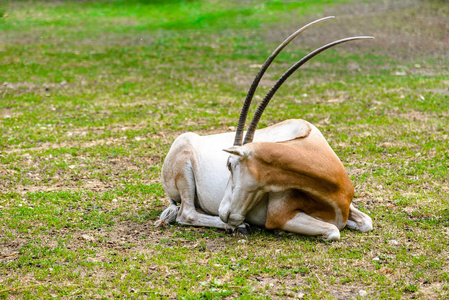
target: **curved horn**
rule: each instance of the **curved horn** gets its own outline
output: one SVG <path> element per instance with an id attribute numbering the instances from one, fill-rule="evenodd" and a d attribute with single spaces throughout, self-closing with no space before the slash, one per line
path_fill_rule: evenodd
<path id="1" fill-rule="evenodd" d="M 264 110 L 275 93 L 288 78 L 291 75 L 300 67 L 309 60 L 323 51 L 339 44 L 355 40 L 366 39 L 372 39 L 375 37 L 367 36 L 359 36 L 357 37 L 352 37 L 339 40 L 332 42 L 321 47 L 315 50 L 304 57 L 284 73 L 267 94 L 263 100 L 258 107 L 250 124 L 245 137 L 243 144 L 252 142 L 257 125 Z"/>
<path id="2" fill-rule="evenodd" d="M 236 134 L 234 142 L 234 146 L 238 146 L 242 145 L 243 133 L 245 123 L 250 105 L 256 89 L 263 75 L 277 55 L 295 38 L 307 29 L 311 27 L 316 24 L 329 19 L 334 18 L 334 16 L 330 16 L 328 17 L 322 18 L 312 22 L 302 27 L 292 34 L 277 47 L 265 62 L 260 69 L 253 81 L 248 92 L 239 118 L 239 122 L 237 127 Z"/>

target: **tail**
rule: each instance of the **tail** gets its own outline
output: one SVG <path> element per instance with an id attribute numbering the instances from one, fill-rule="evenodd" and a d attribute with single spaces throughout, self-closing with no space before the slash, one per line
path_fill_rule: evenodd
<path id="1" fill-rule="evenodd" d="M 154 224 L 155 227 L 159 227 L 167 225 L 175 221 L 180 207 L 178 206 L 174 200 L 170 199 L 170 204 L 161 214 L 159 220 L 157 220 Z"/>

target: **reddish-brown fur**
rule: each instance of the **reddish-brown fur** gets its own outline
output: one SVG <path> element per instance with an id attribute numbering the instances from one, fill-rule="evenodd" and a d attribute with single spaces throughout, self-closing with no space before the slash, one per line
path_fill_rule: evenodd
<path id="1" fill-rule="evenodd" d="M 281 228 L 286 222 L 290 220 L 300 211 L 318 219 L 331 223 L 336 223 L 336 212 L 334 206 L 329 203 L 333 202 L 341 211 L 342 222 L 346 223 L 349 215 L 349 209 L 354 193 L 354 188 L 344 167 L 326 141 L 315 136 L 306 137 L 278 143 L 262 142 L 251 143 L 251 157 L 245 161 L 247 168 L 254 178 L 264 186 L 276 187 L 285 190 L 290 190 L 288 195 L 281 203 L 277 202 L 268 208 L 266 227 L 270 229 Z"/>

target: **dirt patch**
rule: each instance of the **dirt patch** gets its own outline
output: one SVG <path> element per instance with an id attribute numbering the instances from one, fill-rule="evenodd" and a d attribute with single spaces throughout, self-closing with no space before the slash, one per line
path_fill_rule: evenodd
<path id="1" fill-rule="evenodd" d="M 326 10 L 325 15 L 335 15 L 336 19 L 325 22 L 305 32 L 300 39 L 294 41 L 303 47 L 312 49 L 336 39 L 349 36 L 366 35 L 374 36 L 376 40 L 370 41 L 349 43 L 340 47 L 354 53 L 360 49 L 365 54 L 370 53 L 387 56 L 401 60 L 416 57 L 433 57 L 439 59 L 449 58 L 449 16 L 447 12 L 447 5 L 443 2 L 408 0 L 404 1 L 376 1 L 372 3 L 341 5 Z M 268 40 L 278 41 L 280 37 L 287 36 L 296 29 L 292 27 L 283 29 L 275 28 L 268 33 Z M 310 17 L 309 21 L 319 18 L 317 17 Z"/>
<path id="2" fill-rule="evenodd" d="M 107 254 L 112 251 L 116 251 L 124 255 L 128 255 L 133 253 L 138 254 L 151 255 L 152 253 L 148 246 L 162 245 L 164 247 L 179 247 L 204 251 L 215 252 L 226 248 L 228 237 L 218 237 L 214 239 L 204 239 L 200 237 L 211 229 L 206 228 L 188 227 L 181 228 L 186 232 L 190 232 L 194 235 L 199 236 L 196 240 L 174 237 L 171 229 L 159 229 L 153 227 L 153 220 L 146 223 L 139 223 L 131 221 L 121 221 L 116 219 L 113 227 L 107 228 L 100 228 L 92 230 L 82 230 L 71 228 L 65 228 L 49 230 L 48 234 L 28 236 L 26 233 L 22 233 L 12 230 L 12 234 L 15 238 L 11 240 L 0 234 L 0 262 L 17 261 L 20 256 L 20 249 L 27 244 L 39 238 L 51 250 L 61 247 L 74 251 L 77 249 L 88 249 L 95 250 L 96 255 L 87 259 L 93 262 L 99 262 L 107 260 Z M 60 239 L 64 240 L 66 236 L 69 237 L 68 242 L 61 244 Z M 181 230 L 177 228 L 174 230 Z"/>
<path id="3" fill-rule="evenodd" d="M 123 136 L 124 137 L 106 138 L 101 138 L 89 141 L 72 141 L 68 140 L 60 143 L 45 142 L 36 147 L 23 148 L 19 145 L 13 148 L 3 149 L 1 152 L 8 154 L 32 151 L 43 151 L 51 149 L 70 148 L 88 148 L 100 145 L 123 144 L 127 142 L 127 137 Z M 138 124 L 140 125 L 124 125 L 113 127 L 100 127 L 96 128 L 92 127 L 86 128 L 79 128 L 69 129 L 65 134 L 68 138 L 75 137 L 82 137 L 91 134 L 99 135 L 107 131 L 112 133 L 126 131 L 136 131 L 144 129 L 146 125 Z M 165 134 L 161 132 L 161 133 L 136 137 L 134 139 L 138 141 L 143 141 L 147 139 L 153 140 L 156 139 L 166 138 Z"/>
<path id="4" fill-rule="evenodd" d="M 112 189 L 116 189 L 118 186 L 105 183 L 98 179 L 95 178 L 91 179 L 84 179 L 81 184 L 73 182 L 71 184 L 66 181 L 47 186 L 41 185 L 20 185 L 11 190 L 17 193 L 23 194 L 40 192 L 63 191 L 77 191 L 85 189 L 95 192 L 104 192 Z"/>
<path id="5" fill-rule="evenodd" d="M 28 82 L 13 82 L 15 83 L 5 82 L 0 85 L 0 99 L 4 99 L 7 94 L 14 94 L 15 97 L 30 93 L 34 93 L 46 95 L 48 93 L 64 89 L 68 89 L 77 86 L 63 81 L 59 83 L 49 82 L 40 84 L 36 83 Z"/>
<path id="6" fill-rule="evenodd" d="M 107 145 L 121 141 L 122 140 L 116 139 L 99 139 L 94 141 L 82 142 L 68 142 L 70 141 L 59 143 L 54 143 L 46 142 L 37 147 L 23 148 L 19 148 L 21 147 L 7 149 L 2 151 L 7 154 L 24 152 L 29 151 L 33 152 L 36 151 L 43 151 L 51 149 L 70 148 L 79 147 L 86 148 L 96 146 L 101 144 L 105 144 Z"/>
<path id="7" fill-rule="evenodd" d="M 425 91 L 428 92 L 435 93 L 437 94 L 441 94 L 447 96 L 449 96 L 449 87 L 446 89 L 430 89 Z M 445 84 L 449 86 L 449 82 L 445 82 L 447 83 Z"/>

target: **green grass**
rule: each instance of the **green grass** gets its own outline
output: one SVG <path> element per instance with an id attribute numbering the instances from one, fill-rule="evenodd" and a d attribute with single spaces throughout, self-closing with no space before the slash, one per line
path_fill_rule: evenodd
<path id="1" fill-rule="evenodd" d="M 447 6 L 441 1 L 410 1 L 403 4 L 381 1 L 216 1 L 196 0 L 175 1 L 8 1 L 0 5 L 0 299 L 98 298 L 267 299 L 275 298 L 336 299 L 363 298 L 380 299 L 444 299 L 449 293 L 449 267 L 447 261 L 449 222 L 449 138 L 447 45 L 443 44 L 447 28 Z M 347 168 L 356 189 L 355 205 L 373 218 L 375 229 L 367 234 L 343 230 L 340 242 L 324 243 L 318 239 L 254 228 L 247 240 L 213 229 L 176 226 L 157 230 L 151 225 L 168 203 L 159 179 L 163 160 L 173 140 L 182 132 L 191 131 L 207 134 L 230 131 L 236 126 L 240 108 L 256 70 L 284 37 L 311 20 L 334 13 L 338 18 L 309 30 L 278 57 L 265 76 L 257 93 L 261 98 L 288 67 L 312 49 L 339 37 L 364 34 L 377 36 L 374 41 L 357 42 L 329 50 L 304 66 L 279 90 L 261 120 L 260 128 L 290 118 L 303 118 L 317 125 Z"/>

